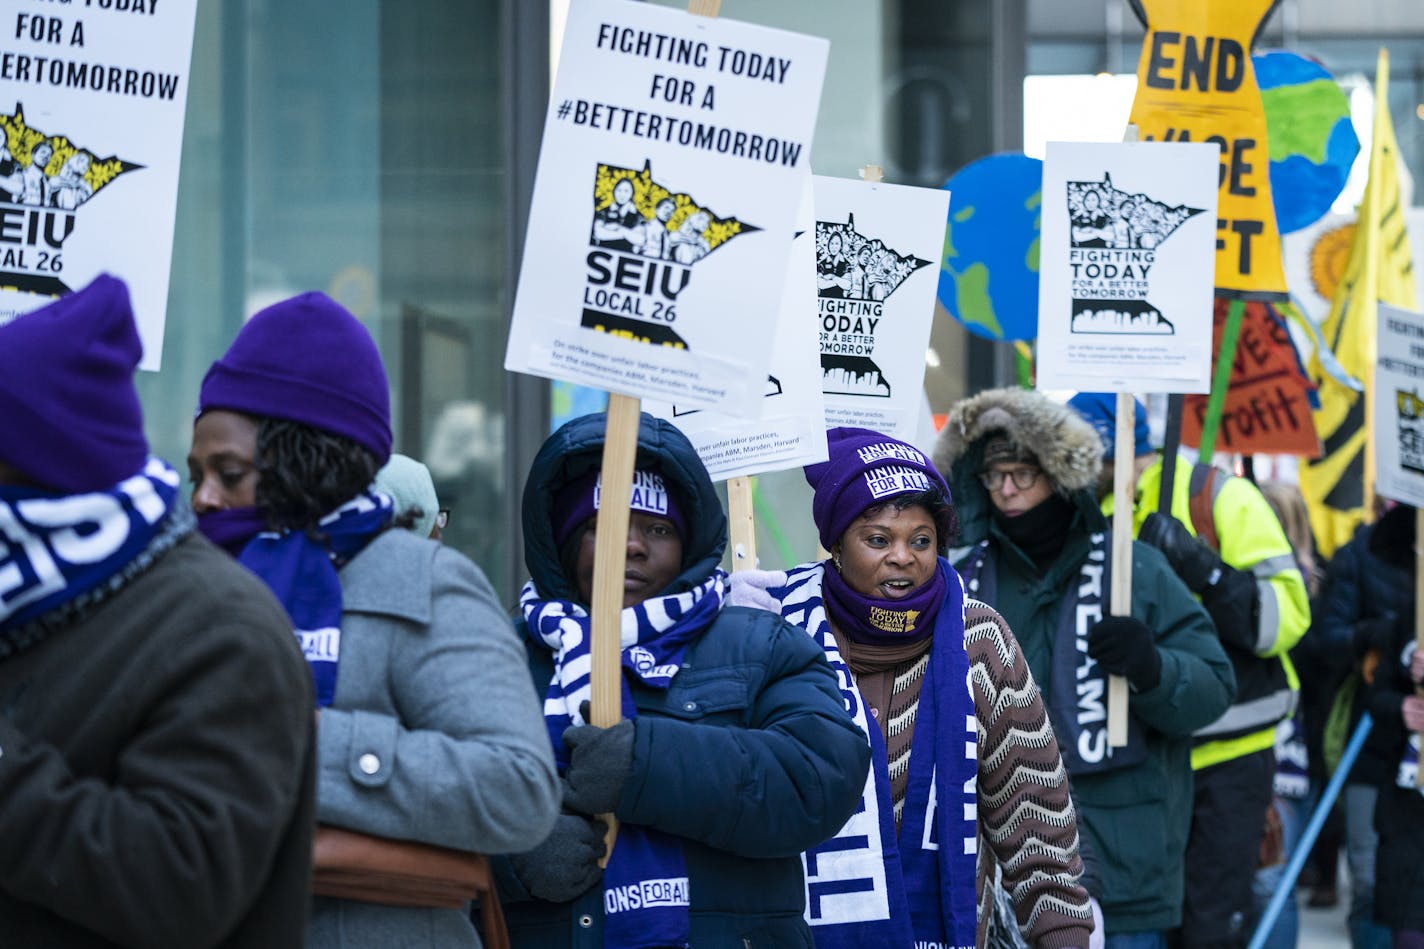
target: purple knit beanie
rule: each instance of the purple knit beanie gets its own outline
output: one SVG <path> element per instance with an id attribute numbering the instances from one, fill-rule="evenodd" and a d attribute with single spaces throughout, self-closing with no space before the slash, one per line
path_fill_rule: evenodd
<path id="1" fill-rule="evenodd" d="M 569 482 L 557 491 L 551 509 L 555 546 L 561 550 L 580 525 L 595 514 L 600 507 L 601 475 L 596 469 Z M 671 521 L 682 539 L 688 538 L 688 526 L 681 505 L 661 474 L 646 470 L 635 470 L 629 509 L 661 516 Z"/>
<path id="2" fill-rule="evenodd" d="M 200 389 L 198 416 L 217 408 L 306 424 L 332 434 L 348 437 L 373 452 L 381 465 L 389 459 L 392 443 L 388 381 L 378 349 L 366 328 L 349 312 L 322 292 L 309 292 L 277 303 L 257 313 L 243 326 L 224 356 L 211 366 Z"/>
<path id="3" fill-rule="evenodd" d="M 829 549 L 838 541 L 848 527 L 868 508 L 899 495 L 921 493 L 935 486 L 942 491 L 947 503 L 951 498 L 949 487 L 927 456 L 911 445 L 872 430 L 842 427 L 827 430 L 828 461 L 804 467 L 805 478 L 814 490 L 812 513 L 822 547 Z"/>
<path id="4" fill-rule="evenodd" d="M 105 490 L 141 470 L 150 454 L 133 375 L 143 352 L 125 283 L 101 273 L 88 286 L 0 327 L 0 414 L 4 435 L 0 440 L 0 459 L 43 487 L 71 494 Z"/>

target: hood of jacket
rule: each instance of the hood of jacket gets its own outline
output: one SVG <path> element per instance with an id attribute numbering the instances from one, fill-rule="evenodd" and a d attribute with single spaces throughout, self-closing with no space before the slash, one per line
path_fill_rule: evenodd
<path id="1" fill-rule="evenodd" d="M 978 476 L 988 436 L 1004 433 L 1016 448 L 1031 453 L 1064 496 L 1083 512 L 1091 528 L 1103 522 L 1094 492 L 1102 465 L 1103 445 L 1095 429 L 1073 409 L 1034 390 L 1007 388 L 987 390 L 953 405 L 933 451 L 933 461 L 950 483 L 960 524 L 959 545 L 975 544 L 987 537 L 992 503 Z"/>
<path id="2" fill-rule="evenodd" d="M 546 440 L 533 461 L 523 494 L 522 520 L 526 565 L 540 594 L 547 598 L 573 600 L 577 598 L 575 577 L 565 575 L 554 538 L 552 503 L 561 487 L 601 466 L 606 427 L 606 414 L 581 416 L 565 424 Z M 687 536 L 683 537 L 682 573 L 664 592 L 672 595 L 702 583 L 720 563 L 727 541 L 727 519 L 706 469 L 689 440 L 672 424 L 643 412 L 639 425 L 635 464 L 638 469 L 658 471 L 681 504 L 687 520 Z"/>

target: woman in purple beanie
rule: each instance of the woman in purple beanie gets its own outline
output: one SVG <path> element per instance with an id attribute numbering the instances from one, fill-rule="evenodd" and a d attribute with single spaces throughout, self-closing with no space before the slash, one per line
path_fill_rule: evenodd
<path id="1" fill-rule="evenodd" d="M 810 915 L 817 947 L 984 946 L 999 874 L 1029 945 L 1046 949 L 1087 946 L 1093 923 L 1088 897 L 1081 885 L 1076 820 L 1064 769 L 1043 704 L 1012 633 L 997 612 L 970 597 L 944 554 L 956 527 L 948 485 L 926 456 L 911 445 L 868 429 L 838 428 L 828 431 L 829 460 L 804 470 L 814 493 L 812 515 L 830 559 L 779 571 L 733 574 L 733 601 L 768 607 L 812 635 L 837 673 L 847 706 L 872 743 L 872 773 L 864 788 L 863 805 L 836 836 L 805 854 Z"/>
<path id="2" fill-rule="evenodd" d="M 387 379 L 375 341 L 350 313 L 321 293 L 308 293 L 273 305 L 252 317 L 204 379 L 188 464 L 200 529 L 263 579 L 286 608 L 315 683 L 318 718 L 317 822 L 375 837 L 487 854 L 526 850 L 545 838 L 558 811 L 558 786 L 536 696 L 527 677 L 522 647 L 479 567 L 453 549 L 405 530 L 393 530 L 393 502 L 371 483 L 392 452 Z M 432 903 L 402 906 L 317 895 L 313 900 L 309 947 L 481 946 L 467 909 Z"/>

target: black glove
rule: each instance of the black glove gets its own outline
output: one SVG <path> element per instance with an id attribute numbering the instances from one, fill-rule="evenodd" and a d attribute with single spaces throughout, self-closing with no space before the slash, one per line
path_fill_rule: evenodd
<path id="1" fill-rule="evenodd" d="M 1382 654 L 1393 652 L 1394 634 L 1398 616 L 1392 611 L 1388 611 L 1382 615 L 1358 621 L 1354 625 L 1352 632 L 1352 645 L 1356 657 L 1362 657 L 1373 648 Z"/>
<path id="2" fill-rule="evenodd" d="M 606 853 L 605 836 L 608 828 L 604 821 L 573 814 L 560 814 L 549 836 L 533 850 L 509 857 L 511 867 L 519 880 L 534 898 L 556 903 L 568 902 L 588 891 L 601 879 L 602 873 L 597 861 Z"/>
<path id="3" fill-rule="evenodd" d="M 1221 564 L 1218 579 L 1201 592 L 1201 603 L 1210 615 L 1221 642 L 1258 656 L 1260 591 L 1253 574 Z"/>
<path id="4" fill-rule="evenodd" d="M 1153 546 L 1164 554 L 1175 572 L 1193 593 L 1199 594 L 1218 579 L 1222 563 L 1219 556 L 1195 536 L 1179 521 L 1169 515 L 1153 511 L 1145 520 L 1138 534 L 1138 540 Z"/>
<path id="5" fill-rule="evenodd" d="M 1155 645 L 1153 632 L 1146 624 L 1132 617 L 1106 616 L 1088 631 L 1087 653 L 1109 674 L 1124 676 L 1137 691 L 1147 691 L 1159 684 L 1161 673 L 1161 658 Z"/>
<path id="6" fill-rule="evenodd" d="M 571 726 L 564 731 L 563 740 L 570 752 L 570 763 L 565 774 L 563 801 L 565 807 L 583 814 L 594 815 L 613 812 L 621 795 L 624 783 L 632 771 L 634 723 L 626 719 L 606 729 L 589 725 Z"/>

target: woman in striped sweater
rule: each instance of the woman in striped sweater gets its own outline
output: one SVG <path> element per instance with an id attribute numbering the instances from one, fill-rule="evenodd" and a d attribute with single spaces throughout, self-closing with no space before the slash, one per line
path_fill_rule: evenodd
<path id="1" fill-rule="evenodd" d="M 1092 923 L 1089 898 L 1078 881 L 1082 871 L 1074 810 L 1052 728 L 1018 645 L 999 614 L 967 596 L 958 574 L 942 556 L 955 529 L 948 486 L 926 456 L 911 446 L 871 430 L 840 428 L 828 431 L 829 461 L 805 469 L 814 491 L 813 517 L 830 559 L 779 572 L 745 572 L 733 575 L 733 601 L 770 608 L 817 639 L 835 670 L 848 708 L 871 742 L 873 763 L 861 807 L 835 837 L 806 853 L 807 913 L 818 946 L 963 947 L 984 946 L 995 876 L 1001 874 L 1023 932 L 1034 949 L 1088 946 Z"/>

